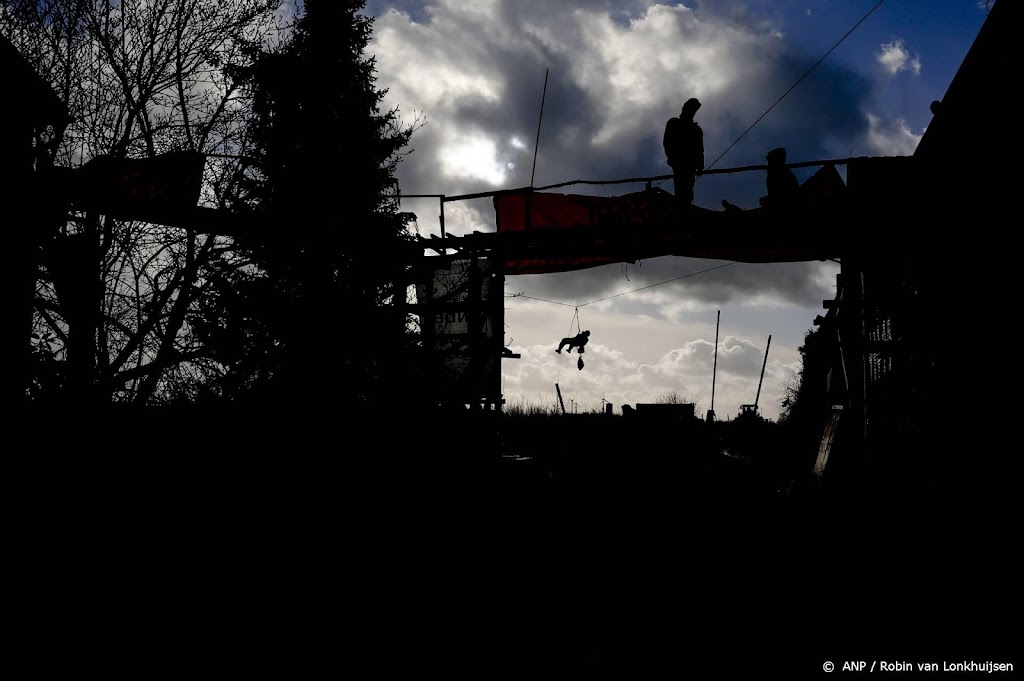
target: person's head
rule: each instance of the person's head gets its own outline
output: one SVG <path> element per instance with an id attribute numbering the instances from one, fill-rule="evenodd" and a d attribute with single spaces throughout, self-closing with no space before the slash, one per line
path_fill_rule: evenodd
<path id="1" fill-rule="evenodd" d="M 588 330 L 586 330 L 582 332 L 582 335 L 586 337 L 589 337 L 590 333 L 590 331 Z"/>
<path id="2" fill-rule="evenodd" d="M 771 150 L 765 157 L 770 165 L 782 164 L 786 164 L 786 152 L 785 148 L 782 147 Z"/>
<path id="3" fill-rule="evenodd" d="M 692 117 L 701 106 L 701 103 L 695 98 L 689 98 L 683 105 L 681 111 L 681 117 L 687 118 Z"/>

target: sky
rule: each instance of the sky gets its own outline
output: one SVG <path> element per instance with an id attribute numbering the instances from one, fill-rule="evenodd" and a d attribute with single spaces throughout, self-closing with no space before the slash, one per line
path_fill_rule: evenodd
<path id="1" fill-rule="evenodd" d="M 375 18 L 367 53 L 375 58 L 377 86 L 388 91 L 381 105 L 418 126 L 396 173 L 402 194 L 467 194 L 580 180 L 613 180 L 670 174 L 661 144 L 665 123 L 692 96 L 703 103 L 695 118 L 704 131 L 706 166 L 724 168 L 762 164 L 769 149 L 786 146 L 789 162 L 912 154 L 931 118 L 929 103 L 941 99 L 986 18 L 986 0 L 695 0 L 673 4 L 635 0 L 440 0 L 424 2 L 369 0 L 363 12 Z M 761 415 L 774 421 L 800 366 L 798 349 L 825 301 L 835 296 L 837 262 L 751 264 L 668 256 L 565 273 L 505 277 L 505 345 L 522 358 L 502 360 L 502 389 L 507 406 L 557 407 L 556 383 L 568 410 L 587 412 L 670 399 L 694 403 L 700 418 L 713 406 L 718 420 L 735 417 L 741 405 L 757 402 Z M 763 172 L 707 175 L 695 183 L 695 204 L 717 210 L 724 198 L 743 208 L 754 208 L 765 191 Z M 449 235 L 495 231 L 493 203 L 486 199 L 444 203 L 444 223 Z M 418 234 L 440 234 L 438 198 L 404 198 L 401 209 L 415 214 Z M 577 354 L 554 353 L 560 338 L 590 329 L 583 370 L 577 370 Z M 551 191 L 616 196 L 644 188 L 641 184 L 576 185 Z M 802 183 L 816 168 L 794 170 Z M 672 192 L 672 182 L 655 183 Z"/>

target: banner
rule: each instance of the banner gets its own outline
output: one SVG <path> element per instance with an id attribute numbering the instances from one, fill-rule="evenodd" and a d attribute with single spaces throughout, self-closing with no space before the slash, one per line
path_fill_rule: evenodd
<path id="1" fill-rule="evenodd" d="M 654 207 L 653 201 L 672 196 L 660 190 L 651 190 L 613 197 L 550 193 L 545 193 L 526 190 L 520 193 L 500 194 L 494 197 L 497 228 L 499 232 L 517 232 L 538 229 L 562 229 L 584 227 L 640 226 L 650 221 Z"/>
<path id="2" fill-rule="evenodd" d="M 546 242 L 547 246 L 540 249 L 514 247 L 508 250 L 504 264 L 505 274 L 527 274 L 569 271 L 622 262 L 635 262 L 636 256 L 623 252 L 603 254 L 598 251 L 607 246 L 598 232 L 620 229 L 637 229 L 661 220 L 668 215 L 673 197 L 663 190 L 653 189 L 614 197 L 534 192 L 529 190 L 517 193 L 499 194 L 494 197 L 497 231 L 506 235 L 508 243 L 536 238 Z M 542 236 L 552 232 L 561 232 L 548 237 Z"/>
<path id="3" fill-rule="evenodd" d="M 798 204 L 784 210 L 767 208 L 712 210 L 694 205 L 677 207 L 674 195 L 657 188 L 615 197 L 546 193 L 527 190 L 498 194 L 494 198 L 497 231 L 501 236 L 505 275 L 560 272 L 666 256 L 678 256 L 757 263 L 811 261 L 839 257 L 851 217 L 846 208 L 846 186 L 833 165 L 826 165 L 801 185 Z"/>

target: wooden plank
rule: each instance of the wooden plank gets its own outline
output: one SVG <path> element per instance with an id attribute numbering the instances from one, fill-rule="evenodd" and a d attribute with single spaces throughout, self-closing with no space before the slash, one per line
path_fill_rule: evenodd
<path id="1" fill-rule="evenodd" d="M 816 476 L 821 477 L 825 470 L 832 447 L 835 439 L 839 421 L 843 408 L 841 405 L 833 405 L 832 412 L 826 425 L 813 471 Z"/>

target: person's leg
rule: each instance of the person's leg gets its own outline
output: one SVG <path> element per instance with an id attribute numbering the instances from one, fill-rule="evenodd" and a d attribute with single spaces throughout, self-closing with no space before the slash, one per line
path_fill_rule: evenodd
<path id="1" fill-rule="evenodd" d="M 693 200 L 693 185 L 695 180 L 695 176 L 684 174 L 686 173 L 673 172 L 673 184 L 674 194 L 678 205 L 687 206 L 692 204 Z"/>
<path id="2" fill-rule="evenodd" d="M 560 342 L 556 351 L 556 352 L 560 354 L 562 349 L 565 345 L 569 345 L 571 350 L 571 339 L 567 338 L 563 338 Z"/>
<path id="3" fill-rule="evenodd" d="M 687 174 L 685 177 L 681 178 L 681 183 L 677 194 L 679 198 L 684 205 L 692 205 L 694 198 L 694 193 L 693 189 L 695 181 L 695 175 L 691 174 Z"/>

